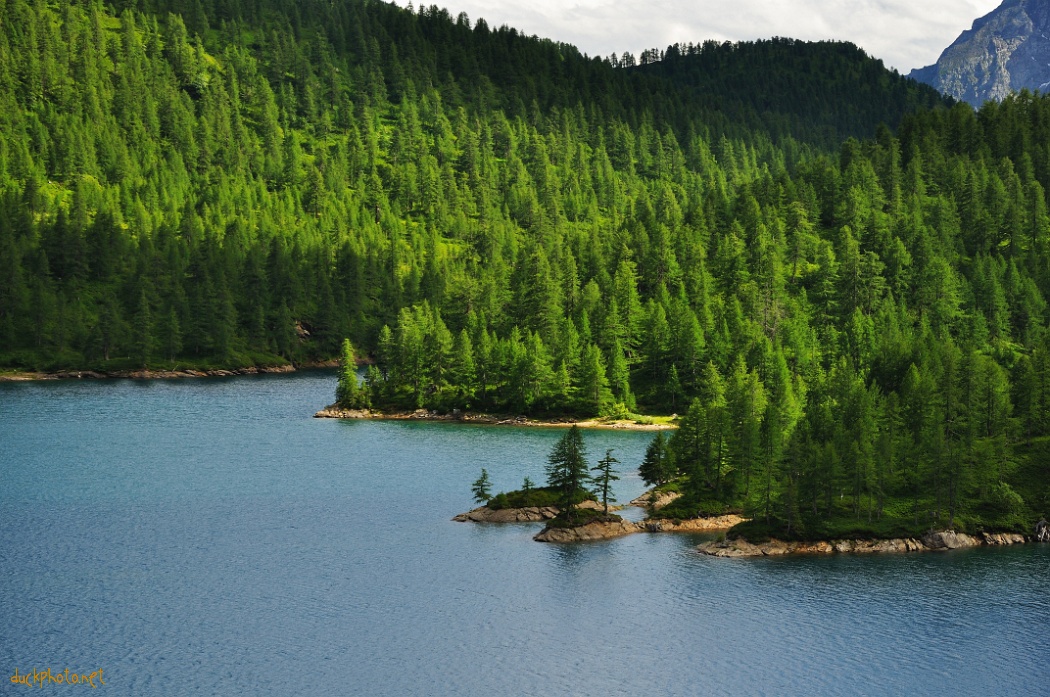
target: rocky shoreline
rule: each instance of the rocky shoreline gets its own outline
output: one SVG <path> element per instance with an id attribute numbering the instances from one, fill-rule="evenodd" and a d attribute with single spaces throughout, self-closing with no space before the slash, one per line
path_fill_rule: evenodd
<path id="1" fill-rule="evenodd" d="M 298 366 L 287 364 L 271 366 L 250 366 L 231 369 L 218 369 L 200 370 L 191 368 L 166 370 L 154 369 L 121 370 L 113 371 L 73 370 L 50 372 L 29 371 L 8 373 L 0 373 L 0 382 L 21 382 L 51 380 L 82 379 L 161 379 L 215 377 L 227 377 L 240 375 L 281 374 L 291 373 L 304 368 L 329 368 L 338 366 L 338 360 L 305 363 Z"/>
<path id="2" fill-rule="evenodd" d="M 650 490 L 630 501 L 629 505 L 645 509 L 652 507 L 653 510 L 658 510 L 666 506 L 681 497 L 682 494 L 678 492 L 663 492 L 657 495 L 655 502 L 652 497 L 654 492 Z"/>
<path id="3" fill-rule="evenodd" d="M 760 543 L 753 543 L 741 538 L 723 539 L 703 543 L 696 548 L 701 554 L 723 558 L 750 558 L 816 554 L 844 554 L 897 553 L 962 549 L 983 546 L 1007 546 L 1036 541 L 1037 538 L 1015 533 L 983 533 L 972 535 L 950 531 L 930 532 L 920 538 L 866 539 L 844 539 L 813 541 L 785 541 L 773 539 Z M 637 533 L 705 533 L 724 532 L 747 520 L 739 515 L 730 515 L 682 520 L 651 518 L 638 522 L 624 520 L 596 521 L 570 528 L 546 527 L 534 536 L 535 541 L 563 544 L 613 539 Z M 546 522 L 556 517 L 559 511 L 556 507 L 532 507 L 496 510 L 483 506 L 455 516 L 452 520 L 459 522 L 494 523 L 525 523 Z M 647 494 L 632 501 L 632 505 L 645 507 Z M 580 508 L 599 509 L 599 504 L 588 500 Z"/>
<path id="4" fill-rule="evenodd" d="M 536 541 L 560 544 L 606 540 L 620 537 L 643 531 L 640 524 L 620 519 L 616 521 L 597 521 L 569 528 L 547 527 L 532 538 Z"/>
<path id="5" fill-rule="evenodd" d="M 758 544 L 742 539 L 729 539 L 704 543 L 696 547 L 700 553 L 723 558 L 748 558 L 808 554 L 865 553 L 893 553 L 960 549 L 982 546 L 1003 546 L 1027 543 L 1029 537 L 1014 533 L 983 533 L 976 535 L 969 535 L 952 531 L 930 532 L 921 538 L 902 538 L 878 540 L 836 540 L 805 542 L 787 542 L 774 539 Z"/>
<path id="6" fill-rule="evenodd" d="M 501 509 L 491 509 L 486 506 L 483 506 L 456 516 L 451 520 L 459 522 L 499 523 L 542 522 L 554 518 L 558 513 L 558 509 L 554 507 L 532 507 Z"/>
<path id="7" fill-rule="evenodd" d="M 730 514 L 731 515 L 715 516 L 707 518 L 679 519 L 648 519 L 641 523 L 646 532 L 657 533 L 661 532 L 684 533 L 701 533 L 727 531 L 733 527 L 748 520 L 738 515 Z"/>
<path id="8" fill-rule="evenodd" d="M 728 515 L 719 517 L 684 520 L 661 519 L 638 522 L 624 520 L 610 521 L 596 521 L 570 528 L 545 528 L 532 539 L 543 542 L 566 543 L 612 539 L 636 533 L 698 533 L 724 531 L 743 521 L 740 516 Z M 531 507 L 496 510 L 483 506 L 455 516 L 452 520 L 458 522 L 497 523 L 523 523 L 548 521 L 556 517 L 559 511 L 556 507 Z M 578 507 L 599 511 L 601 505 L 588 500 Z"/>
<path id="9" fill-rule="evenodd" d="M 434 410 L 419 409 L 414 411 L 394 412 L 384 412 L 376 410 L 362 410 L 344 409 L 331 405 L 313 414 L 315 418 L 388 420 L 415 420 L 495 425 L 542 427 L 570 427 L 574 425 L 581 428 L 646 431 L 669 430 L 676 428 L 671 424 L 642 424 L 627 420 L 607 421 L 596 419 L 575 420 L 569 417 L 544 420 L 533 419 L 520 415 L 497 415 L 454 410 L 448 413 L 440 413 Z"/>

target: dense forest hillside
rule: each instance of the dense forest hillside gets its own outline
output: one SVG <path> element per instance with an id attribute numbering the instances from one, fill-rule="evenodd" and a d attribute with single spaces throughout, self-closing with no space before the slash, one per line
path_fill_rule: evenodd
<path id="1" fill-rule="evenodd" d="M 177 362 L 228 364 L 333 356 L 343 335 L 375 350 L 382 324 L 394 324 L 398 310 L 428 299 L 461 329 L 467 319 L 462 295 L 488 287 L 507 292 L 538 235 L 560 271 L 565 241 L 598 236 L 604 254 L 579 282 L 610 290 L 596 266 L 615 276 L 606 256 L 629 250 L 655 195 L 674 195 L 683 217 L 701 201 L 684 190 L 714 175 L 731 188 L 761 166 L 790 167 L 810 150 L 789 136 L 761 130 L 770 108 L 719 110 L 716 90 L 676 89 L 669 81 L 582 56 L 574 48 L 449 16 L 435 7 L 413 13 L 377 2 L 130 3 L 118 13 L 99 3 L 12 2 L 5 4 L 2 41 L 2 160 L 5 263 L 12 281 L 0 299 L 0 363 L 30 367 L 125 367 Z M 843 126 L 818 106 L 829 101 L 782 98 L 778 110 L 803 109 L 820 142 Z M 506 317 L 527 328 L 521 308 L 487 292 L 487 297 L 469 300 L 489 317 Z M 840 60 L 818 77 L 847 83 L 871 62 L 857 54 L 858 66 Z M 886 99 L 888 122 L 924 101 Z M 720 46 L 699 52 L 723 66 L 732 65 L 733 48 Z M 806 53 L 803 44 L 766 45 L 768 52 Z M 725 90 L 739 95 L 744 68 Z"/>
<path id="2" fill-rule="evenodd" d="M 842 42 L 805 42 L 781 37 L 765 41 L 720 44 L 712 41 L 643 52 L 638 70 L 690 88 L 690 95 L 711 112 L 722 114 L 746 132 L 763 131 L 777 139 L 792 138 L 833 148 L 849 137 L 868 138 L 883 124 L 895 129 L 905 115 L 924 109 L 952 104 L 932 88 L 885 69 L 881 60 L 870 57 L 853 44 Z"/>
<path id="3" fill-rule="evenodd" d="M 880 516 L 903 499 L 914 521 L 995 520 L 1013 526 L 1049 501 L 1045 473 L 1019 481 L 1017 448 L 1039 448 L 1050 431 L 1050 378 L 1046 299 L 1050 290 L 1050 100 L 1023 95 L 975 112 L 967 105 L 949 106 L 847 45 L 777 41 L 650 52 L 641 60 L 585 58 L 572 48 L 424 7 L 418 13 L 377 2 L 250 1 L 117 3 L 6 0 L 0 14 L 0 365 L 47 368 L 252 364 L 335 356 L 347 337 L 375 362 L 365 388 L 343 397 L 395 406 L 594 414 L 650 409 L 686 414 L 668 460 L 692 487 L 682 506 L 745 509 L 796 530 L 806 515 Z M 779 63 L 796 76 L 780 86 L 755 66 Z"/>

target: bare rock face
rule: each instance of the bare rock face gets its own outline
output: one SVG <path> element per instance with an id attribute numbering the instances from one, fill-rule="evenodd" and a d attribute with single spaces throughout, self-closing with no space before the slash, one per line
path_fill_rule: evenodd
<path id="1" fill-rule="evenodd" d="M 1027 542 L 1026 536 L 1014 533 L 982 533 L 981 537 L 983 544 L 995 546 L 1019 544 L 1023 544 Z"/>
<path id="2" fill-rule="evenodd" d="M 706 518 L 701 518 L 680 520 L 672 519 L 649 519 L 643 524 L 646 532 L 707 532 L 727 530 L 740 523 L 745 522 L 746 518 L 736 515 L 725 515 Z"/>
<path id="3" fill-rule="evenodd" d="M 1050 542 L 1050 524 L 1044 518 L 1038 522 L 1035 529 L 1036 539 L 1040 542 Z"/>
<path id="4" fill-rule="evenodd" d="M 452 520 L 459 522 L 508 523 L 531 522 L 540 522 L 554 518 L 558 514 L 558 509 L 554 507 L 532 507 L 512 509 L 503 509 L 495 510 L 484 506 L 456 516 Z"/>
<path id="5" fill-rule="evenodd" d="M 629 505 L 642 508 L 647 508 L 651 505 L 654 510 L 658 510 L 666 506 L 681 496 L 679 492 L 665 492 L 658 494 L 655 501 L 651 500 L 654 491 L 650 490 L 630 502 Z"/>
<path id="6" fill-rule="evenodd" d="M 592 522 L 585 525 L 568 528 L 546 528 L 534 537 L 535 541 L 554 543 L 570 543 L 611 539 L 642 531 L 640 524 L 624 520 L 613 522 Z"/>
<path id="7" fill-rule="evenodd" d="M 927 548 L 934 550 L 943 549 L 957 549 L 978 546 L 982 542 L 975 537 L 950 531 L 946 531 L 929 533 L 923 537 L 923 542 Z"/>
<path id="8" fill-rule="evenodd" d="M 1050 0 L 1005 0 L 999 8 L 974 22 L 972 29 L 963 33 L 940 57 L 934 65 L 912 71 L 909 77 L 931 85 L 942 92 L 978 107 L 988 100 L 1001 100 L 1012 91 L 1019 91 L 1024 88 L 1046 92 L 1050 84 Z"/>
<path id="9" fill-rule="evenodd" d="M 483 506 L 456 516 L 451 520 L 459 522 L 502 523 L 541 522 L 549 520 L 557 516 L 559 509 L 553 506 L 498 509 L 493 509 Z M 576 505 L 576 509 L 602 510 L 602 504 L 591 500 L 587 500 Z"/>
<path id="10" fill-rule="evenodd" d="M 787 553 L 784 549 L 787 543 L 772 540 L 759 546 L 744 539 L 727 540 L 709 542 L 699 545 L 697 549 L 702 553 L 712 556 L 727 558 L 756 557 L 767 556 Z"/>

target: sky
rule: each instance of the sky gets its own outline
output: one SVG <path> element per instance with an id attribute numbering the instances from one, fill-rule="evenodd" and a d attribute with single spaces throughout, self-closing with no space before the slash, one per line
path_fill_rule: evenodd
<path id="1" fill-rule="evenodd" d="M 629 51 L 637 56 L 644 49 L 712 39 L 719 41 L 742 41 L 780 36 L 807 40 L 836 39 L 850 41 L 902 73 L 936 62 L 941 52 L 977 19 L 995 9 L 1002 0 L 413 0 L 417 4 L 445 6 L 454 17 L 465 11 L 472 23 L 482 17 L 493 28 L 506 24 L 528 34 L 572 44 L 593 57 Z M 398 5 L 407 6 L 409 0 L 395 0 Z"/>

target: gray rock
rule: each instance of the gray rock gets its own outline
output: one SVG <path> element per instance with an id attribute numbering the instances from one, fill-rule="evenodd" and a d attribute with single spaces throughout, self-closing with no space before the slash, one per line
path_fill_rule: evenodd
<path id="1" fill-rule="evenodd" d="M 1006 0 L 996 10 L 975 21 L 971 30 L 965 32 L 945 50 L 934 65 L 914 70 L 909 76 L 956 98 L 978 107 L 988 100 L 1001 100 L 1009 94 L 1024 88 L 1046 92 L 1050 84 L 1050 0 Z"/>

